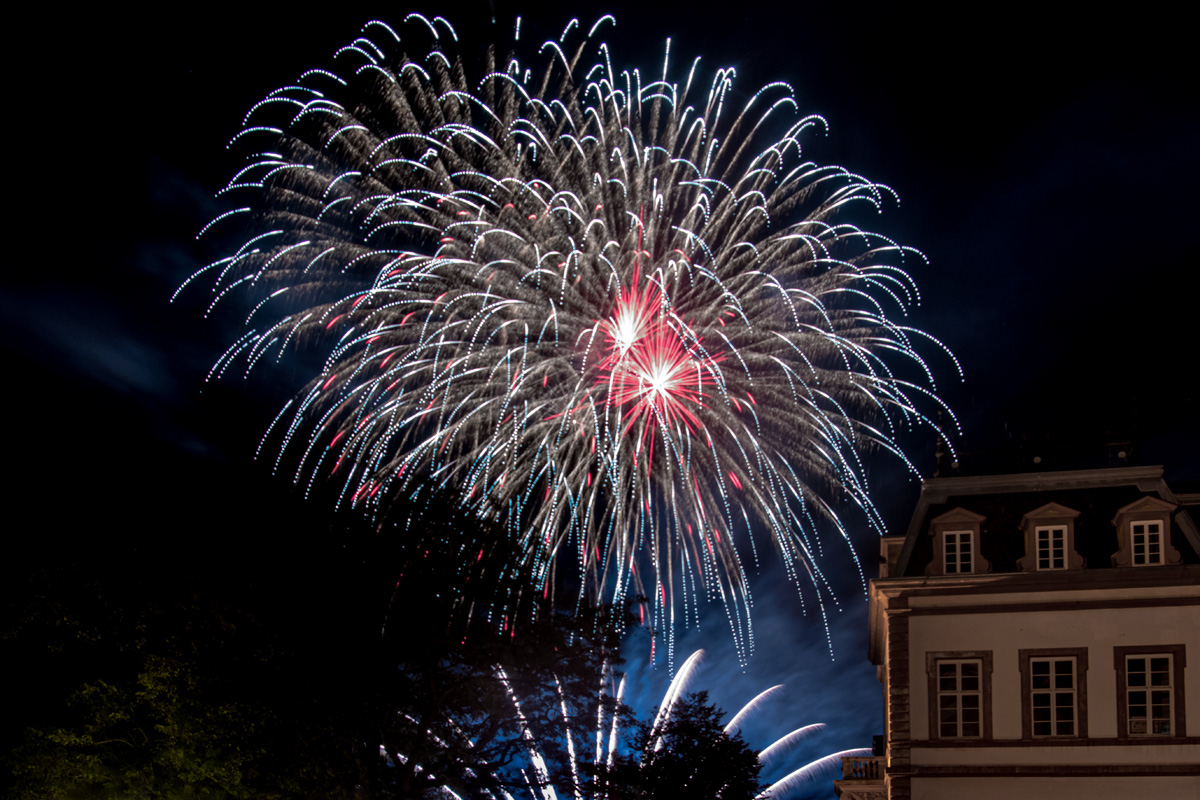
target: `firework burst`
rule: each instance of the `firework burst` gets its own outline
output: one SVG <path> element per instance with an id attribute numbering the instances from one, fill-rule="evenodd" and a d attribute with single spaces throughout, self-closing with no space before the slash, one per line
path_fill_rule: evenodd
<path id="1" fill-rule="evenodd" d="M 651 598 L 652 623 L 666 630 L 694 619 L 702 597 L 722 599 L 743 653 L 751 638 L 746 566 L 760 557 L 752 533 L 772 542 L 798 586 L 812 585 L 821 604 L 831 595 L 820 568 L 821 530 L 846 538 L 837 507 L 847 500 L 878 526 L 860 458 L 873 445 L 903 457 L 896 440 L 901 430 L 931 424 L 927 411 L 941 407 L 917 344 L 940 345 L 897 321 L 918 298 L 904 265 L 921 254 L 842 220 L 849 207 L 882 208 L 893 192 L 846 170 L 801 159 L 802 138 L 825 127 L 820 116 L 796 117 L 790 86 L 771 83 L 748 99 L 736 99 L 731 68 L 703 82 L 698 58 L 679 80 L 671 78 L 669 42 L 659 78 L 614 68 L 608 47 L 596 38 L 614 22 L 606 16 L 585 34 L 575 23 L 538 50 L 536 69 L 490 50 L 476 74 L 455 54 L 457 38 L 447 21 L 410 15 L 399 30 L 376 20 L 334 57 L 334 69 L 313 69 L 252 107 L 231 145 L 250 148 L 250 159 L 220 194 L 245 200 L 205 228 L 244 222 L 251 232 L 239 250 L 197 272 L 212 281 L 212 303 L 246 302 L 247 331 L 214 366 L 216 375 L 303 347 L 322 354 L 321 370 L 277 417 L 266 437 L 301 483 L 331 477 L 341 503 L 378 515 L 419 480 L 454 486 L 483 512 L 502 519 L 544 592 L 569 584 L 592 600 L 619 600 L 638 591 Z"/>

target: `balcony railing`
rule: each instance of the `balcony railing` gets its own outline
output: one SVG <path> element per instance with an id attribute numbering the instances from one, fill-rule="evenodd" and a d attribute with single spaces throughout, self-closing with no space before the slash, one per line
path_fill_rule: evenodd
<path id="1" fill-rule="evenodd" d="M 843 780 L 876 781 L 882 781 L 884 776 L 884 758 L 875 756 L 847 756 L 841 758 L 842 764 Z"/>

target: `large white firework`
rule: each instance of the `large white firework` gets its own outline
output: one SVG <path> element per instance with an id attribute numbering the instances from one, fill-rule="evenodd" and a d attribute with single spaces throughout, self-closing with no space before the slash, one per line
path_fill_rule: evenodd
<path id="1" fill-rule="evenodd" d="M 449 484 L 504 524 L 535 573 L 539 593 L 568 584 L 592 600 L 619 600 L 639 591 L 651 598 L 655 625 L 668 630 L 694 617 L 702 597 L 723 599 L 739 646 L 751 642 L 747 564 L 760 558 L 754 535 L 772 543 L 798 586 L 815 586 L 820 606 L 830 594 L 820 566 L 822 534 L 848 540 L 838 509 L 847 502 L 878 528 L 860 457 L 875 446 L 901 457 L 899 431 L 931 424 L 929 410 L 942 408 L 917 344 L 943 350 L 933 338 L 898 322 L 918 297 L 904 264 L 922 261 L 919 252 L 849 223 L 854 207 L 875 212 L 893 199 L 892 190 L 840 168 L 803 160 L 802 139 L 826 126 L 819 116 L 797 117 L 790 87 L 776 82 L 739 99 L 728 68 L 703 81 L 698 60 L 672 79 L 669 41 L 659 75 L 616 69 L 600 36 L 614 21 L 605 16 L 585 34 L 576 22 L 538 49 L 536 70 L 490 49 L 473 76 L 448 22 L 411 14 L 398 29 L 375 20 L 335 55 L 333 68 L 311 70 L 252 107 L 233 143 L 252 155 L 222 193 L 245 201 L 212 222 L 224 231 L 239 220 L 251 231 L 238 251 L 196 273 L 211 276 L 212 306 L 239 297 L 249 310 L 246 332 L 214 367 L 214 375 L 301 347 L 320 352 L 324 365 L 277 419 L 268 435 L 300 482 L 333 477 L 342 503 L 378 513 L 415 481 Z"/>

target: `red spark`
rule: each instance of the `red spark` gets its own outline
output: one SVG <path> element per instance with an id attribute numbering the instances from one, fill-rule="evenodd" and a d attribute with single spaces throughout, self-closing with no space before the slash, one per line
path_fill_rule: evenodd
<path id="1" fill-rule="evenodd" d="M 596 385 L 601 391 L 606 391 L 612 404 L 625 407 L 622 415 L 626 432 L 638 421 L 644 422 L 643 439 L 658 425 L 683 423 L 690 431 L 704 427 L 693 410 L 702 405 L 704 369 L 720 358 L 698 352 L 698 340 L 694 333 L 669 311 L 657 286 L 652 284 L 643 288 L 628 289 L 621 292 L 611 318 L 598 322 L 605 335 L 606 354 L 600 364 Z M 640 275 L 635 270 L 634 281 L 639 281 Z"/>

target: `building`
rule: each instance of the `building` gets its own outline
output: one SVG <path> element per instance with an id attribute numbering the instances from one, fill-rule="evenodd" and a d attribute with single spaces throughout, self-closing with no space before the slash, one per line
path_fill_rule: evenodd
<path id="1" fill-rule="evenodd" d="M 1173 493 L 1158 466 L 1080 471 L 935 479 L 925 482 L 907 534 L 882 539 L 879 578 L 870 583 L 869 656 L 884 687 L 883 740 L 873 758 L 843 759 L 844 776 L 834 786 L 841 800 L 926 800 L 933 798 L 1012 800 L 1162 798 L 1200 800 L 1200 534 L 1187 508 L 1200 509 L 1200 493 Z"/>

